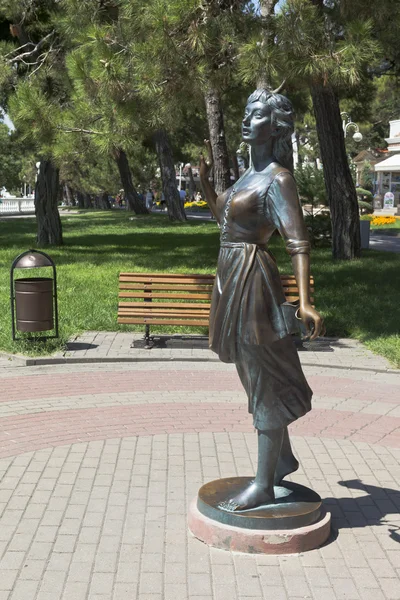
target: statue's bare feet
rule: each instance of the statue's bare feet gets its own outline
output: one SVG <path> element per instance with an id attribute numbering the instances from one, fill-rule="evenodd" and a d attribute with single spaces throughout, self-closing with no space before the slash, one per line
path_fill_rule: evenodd
<path id="1" fill-rule="evenodd" d="M 274 504 L 275 499 L 273 490 L 260 486 L 254 479 L 242 492 L 231 499 L 227 501 L 222 502 L 217 506 L 221 509 L 230 512 L 245 510 L 255 508 L 262 505 L 269 504 Z"/>
<path id="2" fill-rule="evenodd" d="M 286 459 L 279 458 L 278 463 L 275 474 L 274 485 L 279 486 L 284 478 L 288 475 L 297 471 L 299 467 L 299 463 L 296 458 L 292 455 L 290 459 Z"/>

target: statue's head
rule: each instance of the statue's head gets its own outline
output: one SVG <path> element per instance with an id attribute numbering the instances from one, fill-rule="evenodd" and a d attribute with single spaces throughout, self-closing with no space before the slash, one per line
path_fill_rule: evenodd
<path id="1" fill-rule="evenodd" d="M 248 98 L 242 125 L 242 136 L 244 141 L 250 145 L 263 145 L 273 138 L 273 153 L 276 160 L 281 164 L 291 170 L 293 169 L 292 148 L 292 143 L 291 139 L 294 129 L 293 107 L 290 101 L 284 96 L 270 91 L 266 89 L 257 89 Z"/>

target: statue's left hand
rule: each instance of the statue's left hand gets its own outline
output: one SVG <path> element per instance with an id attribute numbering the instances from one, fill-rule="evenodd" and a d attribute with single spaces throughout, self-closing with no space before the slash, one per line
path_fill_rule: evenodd
<path id="1" fill-rule="evenodd" d="M 299 315 L 306 329 L 306 339 L 313 340 L 320 336 L 325 335 L 325 329 L 324 322 L 320 314 L 313 308 L 311 304 L 307 304 L 300 307 L 299 311 Z"/>

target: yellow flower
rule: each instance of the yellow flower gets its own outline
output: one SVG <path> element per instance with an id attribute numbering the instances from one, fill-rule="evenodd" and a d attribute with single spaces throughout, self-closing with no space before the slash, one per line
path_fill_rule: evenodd
<path id="1" fill-rule="evenodd" d="M 393 224 L 397 221 L 396 220 L 394 216 L 380 216 L 378 217 L 374 217 L 372 221 L 372 224 L 378 226 Z"/>

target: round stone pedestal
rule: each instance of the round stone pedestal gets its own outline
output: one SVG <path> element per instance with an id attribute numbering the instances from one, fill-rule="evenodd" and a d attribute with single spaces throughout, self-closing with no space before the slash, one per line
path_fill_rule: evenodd
<path id="1" fill-rule="evenodd" d="M 321 498 L 309 488 L 289 482 L 283 482 L 282 486 L 275 487 L 275 503 L 247 510 L 230 512 L 221 508 L 221 503 L 231 498 L 248 485 L 252 478 L 236 477 L 213 481 L 204 485 L 199 491 L 198 497 L 193 500 L 190 507 L 188 521 L 189 529 L 195 537 L 209 545 L 222 549 L 247 553 L 282 554 L 298 553 L 314 549 L 322 545 L 329 538 L 331 517 L 322 506 Z"/>

